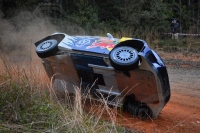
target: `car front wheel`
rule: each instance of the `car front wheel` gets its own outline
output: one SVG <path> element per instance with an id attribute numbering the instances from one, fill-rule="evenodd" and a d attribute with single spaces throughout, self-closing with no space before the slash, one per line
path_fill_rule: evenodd
<path id="1" fill-rule="evenodd" d="M 122 71 L 128 71 L 133 69 L 138 66 L 139 60 L 138 54 L 137 50 L 131 47 L 127 46 L 121 46 L 117 47 L 113 48 L 114 49 L 110 52 L 109 56 L 111 65 L 116 69 Z"/>

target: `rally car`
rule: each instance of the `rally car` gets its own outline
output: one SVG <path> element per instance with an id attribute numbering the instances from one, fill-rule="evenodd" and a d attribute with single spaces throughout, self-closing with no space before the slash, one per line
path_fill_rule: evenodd
<path id="1" fill-rule="evenodd" d="M 75 93 L 74 86 L 80 86 L 83 96 L 97 100 L 106 99 L 108 104 L 114 106 L 121 107 L 126 111 L 140 119 L 150 118 L 155 119 L 170 99 L 170 85 L 166 66 L 160 56 L 155 51 L 151 49 L 144 40 L 133 38 L 128 38 L 124 37 L 120 38 L 114 38 L 109 32 L 106 37 L 96 36 L 71 36 L 64 33 L 55 33 L 46 37 L 35 43 L 37 55 L 41 58 L 48 77 L 53 79 L 53 84 L 56 91 L 60 92 Z"/>

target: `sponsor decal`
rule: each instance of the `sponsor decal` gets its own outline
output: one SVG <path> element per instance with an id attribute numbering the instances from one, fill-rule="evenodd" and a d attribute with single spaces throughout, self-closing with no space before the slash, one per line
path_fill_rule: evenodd
<path id="1" fill-rule="evenodd" d="M 94 48 L 99 47 L 102 49 L 109 48 L 114 48 L 115 44 L 111 44 L 103 42 L 98 42 L 100 43 L 94 43 L 90 46 L 87 46 L 86 49 Z"/>
<path id="2" fill-rule="evenodd" d="M 81 47 L 91 45 L 96 39 L 97 38 L 84 37 L 86 38 L 76 37 L 76 41 L 74 42 L 76 47 Z"/>
<path id="3" fill-rule="evenodd" d="M 119 42 L 127 41 L 128 40 L 132 40 L 132 38 L 122 37 Z"/>
<path id="4" fill-rule="evenodd" d="M 89 49 L 99 47 L 102 49 L 108 49 L 110 51 L 115 47 L 118 42 L 113 40 L 103 38 L 99 38 L 99 40 L 98 40 L 93 43 L 92 44 L 92 45 L 86 47 L 86 49 Z"/>
<path id="5" fill-rule="evenodd" d="M 74 38 L 70 36 L 66 36 L 65 41 L 64 43 L 63 41 L 64 44 L 70 46 L 70 47 L 74 45 L 75 38 L 74 40 Z"/>
<path id="6" fill-rule="evenodd" d="M 80 47 L 91 44 L 91 40 L 89 39 L 82 39 L 80 40 L 79 40 L 74 44 L 78 47 Z"/>

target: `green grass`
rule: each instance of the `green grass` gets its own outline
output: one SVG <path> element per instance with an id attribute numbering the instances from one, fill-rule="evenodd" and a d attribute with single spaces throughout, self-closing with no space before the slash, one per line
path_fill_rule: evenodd
<path id="1" fill-rule="evenodd" d="M 59 122 L 59 118 L 61 114 L 61 112 L 59 112 L 58 108 L 50 99 L 48 95 L 44 90 L 44 92 L 37 90 L 41 88 L 33 88 L 35 87 L 29 85 L 28 83 L 29 82 L 24 79 L 20 79 L 20 81 L 15 81 L 11 78 L 4 78 L 9 76 L 5 75 L 7 74 L 2 74 L 1 77 L 0 96 L 0 110 L 1 126 L 0 131 L 8 130 L 9 131 L 15 131 L 19 130 L 19 132 L 29 131 L 36 130 L 34 131 L 41 130 L 47 130 L 52 127 L 55 127 Z M 20 129 L 16 129 L 14 128 L 19 128 L 20 126 Z"/>

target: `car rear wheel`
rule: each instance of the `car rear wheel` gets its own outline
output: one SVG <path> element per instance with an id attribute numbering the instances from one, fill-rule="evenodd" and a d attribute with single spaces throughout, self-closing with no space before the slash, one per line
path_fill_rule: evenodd
<path id="1" fill-rule="evenodd" d="M 152 117 L 152 111 L 146 104 L 138 102 L 133 103 L 131 102 L 127 102 L 126 105 L 126 109 L 128 112 L 129 113 L 132 115 L 136 116 L 137 118 L 141 120 L 145 120 Z"/>
<path id="2" fill-rule="evenodd" d="M 136 112 L 135 113 L 137 117 L 141 120 L 145 120 L 152 117 L 152 112 L 150 108 L 145 104 L 144 103 L 140 103 L 136 108 L 135 110 Z"/>
<path id="3" fill-rule="evenodd" d="M 119 70 L 124 71 L 128 71 L 133 69 L 138 66 L 139 60 L 138 54 L 137 50 L 131 47 L 127 46 L 118 46 L 120 47 L 116 47 L 113 49 L 112 50 L 109 55 L 111 65 L 116 69 Z"/>
<path id="4" fill-rule="evenodd" d="M 40 58 L 44 58 L 54 55 L 58 50 L 57 44 L 58 44 L 57 40 L 53 39 L 48 39 L 50 40 L 46 40 L 40 43 L 36 48 L 36 52 Z"/>
<path id="5" fill-rule="evenodd" d="M 132 95 L 126 96 L 126 99 L 123 105 L 123 110 L 129 113 L 134 116 L 138 117 L 140 120 L 144 120 L 148 118 L 151 118 L 153 113 L 152 112 L 152 111 L 147 104 L 135 100 L 135 96 L 133 93 Z"/>

